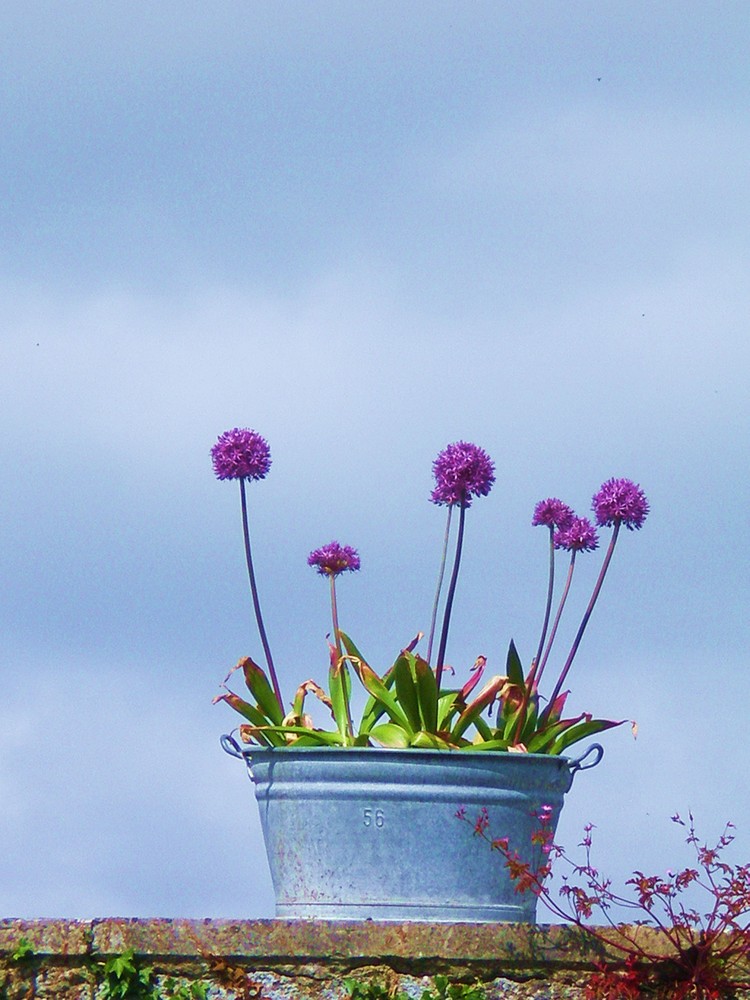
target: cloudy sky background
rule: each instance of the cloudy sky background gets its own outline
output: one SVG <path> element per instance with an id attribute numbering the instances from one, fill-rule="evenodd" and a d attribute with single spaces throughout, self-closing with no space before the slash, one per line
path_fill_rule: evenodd
<path id="1" fill-rule="evenodd" d="M 448 659 L 465 670 L 481 652 L 499 672 L 511 634 L 526 661 L 534 651 L 546 587 L 544 533 L 529 526 L 535 501 L 556 494 L 586 514 L 593 491 L 613 474 L 638 480 L 653 506 L 642 532 L 625 534 L 573 671 L 570 707 L 640 724 L 636 742 L 625 727 L 604 735 L 605 761 L 573 784 L 558 834 L 574 846 L 585 821 L 596 823 L 600 866 L 616 878 L 688 862 L 669 815 L 692 807 L 700 830 L 715 838 L 730 817 L 738 826 L 736 861 L 750 859 L 748 792 L 748 337 L 750 20 L 746 4 L 603 2 L 236 2 L 97 5 L 6 0 L 0 13 L 5 52 L 0 67 L 0 385 L 2 470 L 0 572 L 0 913 L 9 916 L 269 917 L 274 909 L 251 786 L 217 741 L 237 720 L 227 707 L 210 705 L 223 676 L 242 654 L 260 655 L 244 574 L 237 485 L 213 480 L 208 451 L 221 430 L 252 426 L 268 437 L 275 462 L 268 479 L 250 488 L 256 560 L 268 632 L 286 691 L 326 669 L 327 589 L 305 563 L 308 551 L 334 538 L 360 549 L 362 572 L 341 581 L 341 623 L 380 667 L 429 619 L 444 513 L 428 503 L 433 456 L 450 440 L 475 440 L 497 463 L 497 486 L 471 509 Z M 583 558 L 560 653 L 574 632 L 600 563 L 599 554 Z"/>

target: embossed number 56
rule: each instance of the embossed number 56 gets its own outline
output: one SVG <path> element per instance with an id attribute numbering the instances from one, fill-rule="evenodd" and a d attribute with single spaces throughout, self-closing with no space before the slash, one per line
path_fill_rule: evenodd
<path id="1" fill-rule="evenodd" d="M 364 826 L 367 827 L 374 826 L 378 828 L 382 828 L 385 822 L 384 811 L 381 809 L 375 809 L 365 808 L 363 812 L 364 821 Z"/>

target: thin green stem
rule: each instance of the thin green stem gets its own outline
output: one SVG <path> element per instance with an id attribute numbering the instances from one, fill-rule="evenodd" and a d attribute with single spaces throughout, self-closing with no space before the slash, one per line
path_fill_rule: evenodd
<path id="1" fill-rule="evenodd" d="M 460 507 L 459 524 L 453 568 L 445 605 L 442 628 L 437 660 L 436 673 L 437 688 L 439 693 L 443 668 L 453 601 L 457 584 L 463 541 L 466 507 L 462 504 Z"/>
<path id="2" fill-rule="evenodd" d="M 437 585 L 433 606 L 427 652 L 427 663 L 431 663 L 432 650 L 440 597 L 443 582 L 446 563 L 452 512 L 453 506 L 449 504 L 443 546 Z"/>
<path id="3" fill-rule="evenodd" d="M 252 559 L 248 520 L 245 480 L 242 476 L 239 480 L 240 484 L 243 530 L 246 559 L 252 597 L 257 625 L 263 647 L 272 685 L 280 708 L 283 713 L 283 702 L 262 617 Z"/>
<path id="4" fill-rule="evenodd" d="M 549 562 L 548 589 L 544 619 L 536 656 L 534 660 L 534 665 L 538 666 L 540 662 L 548 627 L 551 610 L 554 586 L 554 566 L 555 562 L 554 533 L 554 525 L 549 525 Z"/>
<path id="5" fill-rule="evenodd" d="M 329 573 L 331 598 L 332 618 L 334 640 L 339 659 L 342 655 L 342 651 L 339 628 L 335 582 L 335 573 Z"/>
<path id="6" fill-rule="evenodd" d="M 341 673 L 341 682 L 346 713 L 347 736 L 353 739 L 353 727 L 349 697 L 347 693 L 347 667 L 344 660 L 340 636 L 335 582 L 336 574 L 329 571 L 333 630 L 337 655 L 337 663 L 333 669 Z"/>
<path id="7" fill-rule="evenodd" d="M 615 521 L 612 537 L 590 600 L 580 625 L 567 659 L 550 699 L 546 712 L 550 710 L 559 695 L 566 677 L 577 651 L 600 591 L 614 551 L 621 524 L 619 519 Z"/>
<path id="8" fill-rule="evenodd" d="M 567 599 L 571 584 L 576 555 L 576 550 L 572 550 L 568 573 L 564 589 L 561 598 L 547 645 L 542 658 L 538 665 L 538 672 L 535 678 L 537 685 L 540 681 L 553 644 L 564 607 Z"/>

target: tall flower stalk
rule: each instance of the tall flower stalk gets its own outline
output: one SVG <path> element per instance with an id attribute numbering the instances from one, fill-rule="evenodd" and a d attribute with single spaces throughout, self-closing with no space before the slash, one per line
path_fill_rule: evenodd
<path id="1" fill-rule="evenodd" d="M 555 546 L 554 539 L 555 531 L 566 527 L 573 517 L 573 512 L 569 506 L 557 498 L 549 498 L 536 504 L 532 520 L 532 526 L 547 526 L 549 531 L 549 565 L 547 594 L 544 618 L 536 655 L 533 660 L 529 680 L 531 682 L 539 677 L 540 663 L 550 617 L 554 590 L 555 562 Z"/>
<path id="2" fill-rule="evenodd" d="M 239 480 L 245 555 L 255 617 L 274 693 L 280 707 L 283 712 L 283 700 L 262 616 L 253 563 L 249 529 L 246 489 L 245 482 L 266 478 L 271 465 L 270 449 L 266 440 L 254 430 L 235 428 L 223 433 L 210 451 L 215 474 L 219 480 Z"/>
<path id="3" fill-rule="evenodd" d="M 488 495 L 495 480 L 494 464 L 486 452 L 478 446 L 467 442 L 460 441 L 449 445 L 438 455 L 433 464 L 433 472 L 436 484 L 430 498 L 433 503 L 450 507 L 458 506 L 460 511 L 456 545 L 451 576 L 444 611 L 435 672 L 438 691 L 440 687 L 445 658 L 452 608 L 458 579 L 464 534 L 466 509 L 471 506 L 473 496 Z M 435 602 L 435 610 L 438 604 L 444 569 L 444 561 L 441 568 Z M 450 525 L 446 531 L 446 544 Z"/>
<path id="4" fill-rule="evenodd" d="M 571 555 L 566 580 L 546 647 L 543 655 L 536 665 L 535 678 L 537 685 L 540 683 L 557 631 L 570 589 L 574 570 L 577 553 L 583 551 L 594 551 L 598 546 L 598 539 L 596 531 L 587 519 L 573 516 L 565 528 L 555 532 L 553 536 L 553 548 L 570 551 Z"/>
<path id="5" fill-rule="evenodd" d="M 342 572 L 360 570 L 360 559 L 356 550 L 350 546 L 342 546 L 336 541 L 332 541 L 327 545 L 312 551 L 308 557 L 308 565 L 315 567 L 320 574 L 328 577 L 330 584 L 330 593 L 334 642 L 338 656 L 342 656 L 335 580 Z"/>
<path id="6" fill-rule="evenodd" d="M 595 515 L 597 524 L 602 527 L 613 527 L 613 532 L 595 586 L 572 645 L 547 707 L 547 713 L 553 707 L 561 690 L 581 642 L 584 633 L 599 595 L 612 558 L 622 524 L 629 530 L 640 529 L 649 511 L 649 505 L 644 493 L 637 484 L 628 479 L 617 479 L 613 478 L 605 482 L 592 499 L 592 509 Z"/>
<path id="7" fill-rule="evenodd" d="M 432 651 L 440 598 L 445 571 L 453 508 L 449 504 L 445 532 L 438 578 L 431 619 L 426 659 L 428 663 L 432 663 Z"/>
<path id="8" fill-rule="evenodd" d="M 336 578 L 345 571 L 356 571 L 360 569 L 360 559 L 356 550 L 349 546 L 343 546 L 334 540 L 327 545 L 312 551 L 308 557 L 308 565 L 316 568 L 319 573 L 329 578 L 333 630 L 335 646 L 330 646 L 331 658 L 329 677 L 331 696 L 331 708 L 346 746 L 355 737 L 350 705 L 350 682 L 343 652 L 339 624 L 336 591 Z"/>

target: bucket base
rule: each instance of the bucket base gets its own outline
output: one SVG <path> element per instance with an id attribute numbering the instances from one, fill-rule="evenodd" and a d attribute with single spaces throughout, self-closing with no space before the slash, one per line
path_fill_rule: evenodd
<path id="1" fill-rule="evenodd" d="M 362 920 L 402 922 L 474 923 L 495 922 L 535 923 L 535 906 L 531 908 L 518 906 L 428 905 L 374 903 L 370 904 L 310 903 L 309 904 L 277 905 L 276 914 L 277 919 L 302 920 Z"/>

